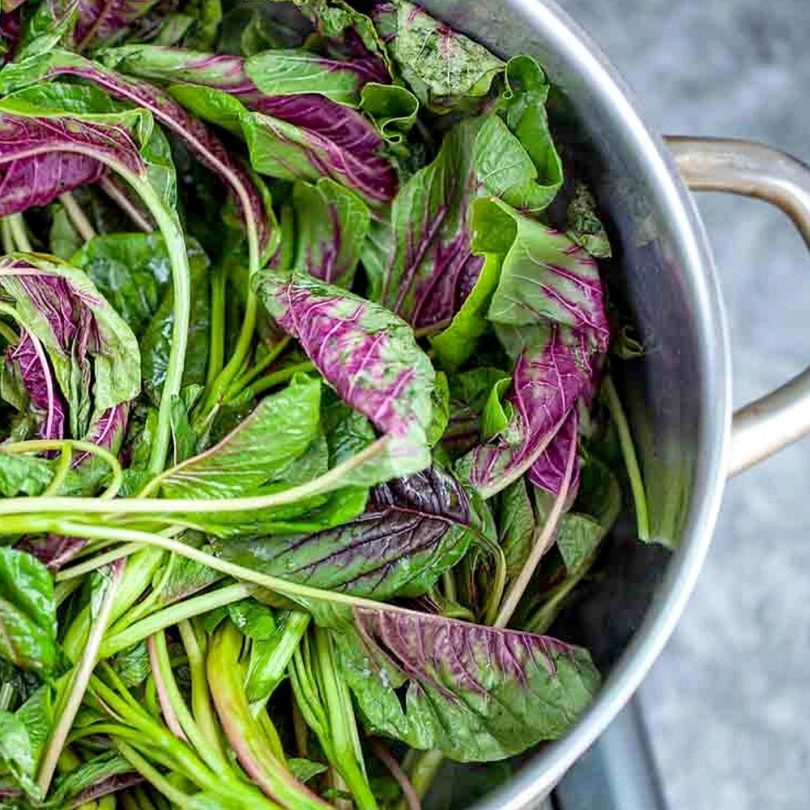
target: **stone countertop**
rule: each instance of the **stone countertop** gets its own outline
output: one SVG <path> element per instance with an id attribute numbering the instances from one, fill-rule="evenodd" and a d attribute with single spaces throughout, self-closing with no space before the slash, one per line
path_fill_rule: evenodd
<path id="1" fill-rule="evenodd" d="M 729 484 L 714 542 L 696 590 L 677 631 L 642 689 L 641 699 L 668 800 L 673 810 L 745 810 L 766 806 L 774 810 L 808 807 L 810 784 L 810 445 L 808 439 Z M 810 162 L 810 0 L 561 0 L 561 5 L 598 41 L 634 89 L 647 119 L 665 133 L 745 137 L 762 140 Z M 732 336 L 736 404 L 740 404 L 778 385 L 810 362 L 810 258 L 786 218 L 759 202 L 704 194 L 698 201 L 715 253 Z"/>

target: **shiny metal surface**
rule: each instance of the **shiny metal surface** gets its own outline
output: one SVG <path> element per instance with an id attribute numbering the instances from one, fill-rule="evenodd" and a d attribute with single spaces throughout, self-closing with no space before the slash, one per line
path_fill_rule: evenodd
<path id="1" fill-rule="evenodd" d="M 589 38 L 553 4 L 539 0 L 515 0 L 471 3 L 467 0 L 421 0 L 430 11 L 503 56 L 524 51 L 536 55 L 565 97 L 554 101 L 555 136 L 594 189 L 606 218 L 617 258 L 609 280 L 612 295 L 633 318 L 648 351 L 642 359 L 624 364 L 623 389 L 647 484 L 654 534 L 678 550 L 671 555 L 660 546 L 646 546 L 634 540 L 630 520 L 619 526 L 601 564 L 599 583 L 563 614 L 554 632 L 589 647 L 606 677 L 602 691 L 574 728 L 562 739 L 533 754 L 511 781 L 476 806 L 500 810 L 532 807 L 547 794 L 576 759 L 593 743 L 630 698 L 669 637 L 697 578 L 714 526 L 725 479 L 730 423 L 730 372 L 723 311 L 702 227 L 689 196 L 662 141 L 644 126 L 624 85 Z"/>
<path id="2" fill-rule="evenodd" d="M 791 218 L 810 249 L 810 167 L 782 152 L 760 144 L 736 140 L 676 137 L 666 139 L 674 155 L 679 171 L 690 188 L 697 191 L 719 191 L 762 199 L 780 208 Z M 761 461 L 810 432 L 810 367 L 776 390 L 747 405 L 734 415 L 728 475 L 734 475 Z"/>

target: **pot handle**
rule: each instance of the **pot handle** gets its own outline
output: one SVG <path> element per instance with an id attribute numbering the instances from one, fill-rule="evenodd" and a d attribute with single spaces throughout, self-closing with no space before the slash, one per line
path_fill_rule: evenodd
<path id="1" fill-rule="evenodd" d="M 783 152 L 755 143 L 736 140 L 705 138 L 671 137 L 666 140 L 675 158 L 676 164 L 688 187 L 694 191 L 720 191 L 762 199 L 778 207 L 789 216 L 810 248 L 810 167 Z M 810 367 L 778 388 L 734 413 L 728 475 L 733 476 L 769 457 L 810 432 Z"/>

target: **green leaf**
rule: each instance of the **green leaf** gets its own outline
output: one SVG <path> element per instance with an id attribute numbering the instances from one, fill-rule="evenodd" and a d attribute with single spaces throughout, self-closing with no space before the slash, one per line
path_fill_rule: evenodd
<path id="1" fill-rule="evenodd" d="M 75 229 L 70 219 L 61 203 L 56 203 L 51 206 L 52 221 L 49 236 L 49 242 L 51 253 L 66 261 L 82 246 L 82 238 Z"/>
<path id="2" fill-rule="evenodd" d="M 350 62 L 339 62 L 302 50 L 268 50 L 249 57 L 245 62 L 245 70 L 248 76 L 261 92 L 269 96 L 293 95 L 307 93 L 322 95 L 334 101 L 352 106 L 360 106 L 360 94 L 365 78 L 361 70 L 355 70 Z"/>
<path id="3" fill-rule="evenodd" d="M 382 292 L 382 302 L 417 329 L 434 329 L 451 321 L 480 273 L 484 261 L 481 255 L 473 255 L 472 239 L 479 229 L 471 219 L 470 204 L 479 197 L 504 197 L 512 189 L 534 181 L 537 172 L 528 153 L 498 116 L 490 115 L 462 121 L 447 134 L 434 161 L 414 174 L 401 189 L 394 202 L 391 217 L 394 232 L 395 252 L 389 260 Z M 478 297 L 487 295 L 486 287 Z"/>
<path id="4" fill-rule="evenodd" d="M 578 182 L 574 186 L 574 191 L 566 211 L 566 227 L 569 236 L 592 256 L 596 258 L 609 258 L 613 255 L 609 239 L 598 213 L 597 203 L 593 195 L 584 183 Z"/>
<path id="5" fill-rule="evenodd" d="M 394 737 L 417 749 L 438 749 L 451 759 L 465 762 L 501 760 L 525 751 L 540 741 L 555 739 L 563 734 L 589 704 L 599 684 L 599 676 L 586 651 L 549 638 L 511 630 L 500 630 L 410 611 L 356 607 L 349 613 L 319 618 L 335 628 L 335 642 L 340 655 L 341 670 L 353 692 L 370 732 Z"/>
<path id="6" fill-rule="evenodd" d="M 382 600 L 397 596 L 415 596 L 424 594 L 443 572 L 458 563 L 476 536 L 474 525 L 478 522 L 465 490 L 449 473 L 435 467 L 418 474 L 377 486 L 372 490 L 365 512 L 340 526 L 305 536 L 271 537 L 232 539 L 214 544 L 219 556 L 243 567 L 322 589 L 337 590 Z"/>
<path id="7" fill-rule="evenodd" d="M 37 803 L 41 798 L 41 791 L 35 781 L 35 773 L 36 763 L 29 734 L 24 722 L 18 717 L 8 711 L 0 711 L 0 763 L 7 768 L 15 782 L 33 802 Z"/>
<path id="8" fill-rule="evenodd" d="M 501 269 L 501 258 L 494 254 L 488 254 L 485 259 L 473 289 L 465 300 L 447 328 L 429 339 L 439 362 L 446 368 L 453 370 L 465 364 L 475 353 L 478 341 L 486 333 L 490 325 L 486 318 L 492 296 L 499 282 Z"/>
<path id="9" fill-rule="evenodd" d="M 300 47 L 312 29 L 305 17 L 288 3 L 266 2 L 266 0 L 241 0 L 228 9 L 223 17 L 216 50 L 223 53 L 251 55 L 268 49 L 291 48 Z"/>
<path id="10" fill-rule="evenodd" d="M 426 108 L 439 113 L 470 109 L 489 93 L 493 81 L 503 70 L 503 62 L 490 53 L 487 49 L 435 19 L 418 6 L 405 0 L 394 0 L 383 6 L 383 13 L 375 15 L 378 30 L 387 43 L 392 57 L 402 77 Z"/>
<path id="11" fill-rule="evenodd" d="M 188 252 L 191 290 L 191 316 L 182 382 L 183 387 L 205 384 L 210 334 L 210 298 L 208 284 L 208 259 L 202 251 L 191 246 Z M 174 297 L 172 287 L 170 283 L 164 289 L 163 298 L 140 337 L 143 383 L 146 392 L 155 405 L 159 404 L 167 372 L 171 347 L 174 321 Z M 161 253 L 159 246 L 151 262 L 160 261 Z M 132 311 L 135 305 L 131 298 L 124 308 Z M 138 254 L 133 253 L 133 267 L 137 267 L 136 263 Z M 127 294 L 119 285 L 118 294 L 122 296 Z M 143 278 L 145 289 L 149 289 L 149 282 Z M 135 280 L 140 273 L 135 269 Z"/>
<path id="12" fill-rule="evenodd" d="M 283 390 L 262 400 L 249 417 L 217 445 L 169 470 L 161 476 L 161 492 L 167 498 L 227 498 L 250 494 L 275 481 L 284 480 L 285 470 L 295 465 L 297 459 L 307 451 L 319 432 L 321 383 L 305 376 L 298 376 Z"/>
<path id="13" fill-rule="evenodd" d="M 528 152 L 537 170 L 537 178 L 532 182 L 510 192 L 507 202 L 524 211 L 538 211 L 544 209 L 554 198 L 562 185 L 563 177 L 562 162 L 556 150 L 549 129 L 545 104 L 549 90 L 549 85 L 542 69 L 532 57 L 523 55 L 510 59 L 506 67 L 506 91 L 504 95 L 504 114 L 507 125 Z"/>
<path id="14" fill-rule="evenodd" d="M 447 375 L 442 372 L 437 372 L 432 397 L 432 421 L 427 433 L 428 444 L 433 447 L 440 441 L 448 426 L 450 413 L 450 393 Z"/>
<path id="15" fill-rule="evenodd" d="M 416 122 L 419 108 L 419 101 L 410 91 L 400 85 L 371 83 L 364 84 L 361 97 L 361 108 L 375 123 L 383 136 L 389 143 L 400 144 Z"/>
<path id="16" fill-rule="evenodd" d="M 498 497 L 498 523 L 499 541 L 505 555 L 507 564 L 507 574 L 510 578 L 519 575 L 532 547 L 536 526 L 536 519 L 525 481 L 522 477 L 504 490 Z"/>
<path id="17" fill-rule="evenodd" d="M 0 547 L 0 655 L 22 669 L 32 670 L 45 676 L 53 675 L 58 660 L 56 608 L 53 592 L 53 579 L 47 568 L 30 554 L 5 547 Z"/>
<path id="18" fill-rule="evenodd" d="M 57 780 L 48 798 L 49 805 L 55 808 L 60 808 L 68 806 L 71 799 L 76 798 L 85 790 L 114 777 L 133 773 L 133 766 L 116 750 L 102 752 L 89 759 L 73 770 L 65 774 Z"/>
<path id="19" fill-rule="evenodd" d="M 53 474 L 51 466 L 46 460 L 30 456 L 14 455 L 3 452 L 0 444 L 0 493 L 5 497 L 14 497 L 22 494 L 30 496 L 39 495 L 49 484 Z"/>
<path id="20" fill-rule="evenodd" d="M 301 782 L 305 783 L 328 770 L 325 764 L 301 758 L 291 758 L 287 760 L 287 766 L 294 778 Z"/>
<path id="21" fill-rule="evenodd" d="M 279 627 L 272 610 L 254 599 L 250 598 L 226 606 L 228 614 L 233 622 L 245 636 L 255 641 L 268 641 L 274 639 L 279 633 Z"/>
<path id="22" fill-rule="evenodd" d="M 300 183 L 294 184 L 292 197 L 296 218 L 295 257 L 292 269 L 305 272 L 325 281 L 347 288 L 351 287 L 355 271 L 369 227 L 369 211 L 362 199 L 353 192 L 324 177 L 315 185 Z"/>
<path id="23" fill-rule="evenodd" d="M 511 377 L 498 380 L 492 387 L 482 413 L 480 431 L 482 441 L 487 441 L 501 436 L 510 444 L 520 443 L 520 435 L 511 436 L 507 435 L 514 412 L 514 407 L 505 398 L 509 391 L 512 384 Z"/>
<path id="24" fill-rule="evenodd" d="M 474 202 L 473 218 L 476 237 L 472 248 L 477 252 L 502 255 L 500 280 L 492 298 L 488 313 L 489 320 L 508 326 L 534 326 L 543 318 L 586 332 L 599 350 L 605 351 L 609 335 L 598 268 L 593 260 L 566 236 L 518 212 L 500 200 L 481 200 Z"/>
<path id="25" fill-rule="evenodd" d="M 53 697 L 52 689 L 49 685 L 44 684 L 31 694 L 24 704 L 15 712 L 15 716 L 25 724 L 31 744 L 34 760 L 38 761 L 46 742 L 50 735 L 54 720 Z"/>
<path id="26" fill-rule="evenodd" d="M 137 337 L 141 338 L 157 312 L 171 285 L 171 270 L 169 257 L 162 234 L 116 233 L 96 237 L 85 244 L 71 259 L 71 265 L 84 270 L 102 294 L 127 323 Z M 198 244 L 192 239 L 187 239 L 187 252 L 195 284 L 202 282 L 202 274 L 208 265 L 208 261 Z"/>
<path id="27" fill-rule="evenodd" d="M 48 355 L 61 391 L 69 405 L 72 437 L 82 437 L 111 407 L 133 400 L 140 392 L 140 355 L 135 337 L 127 325 L 105 299 L 84 272 L 62 263 L 54 263 L 35 254 L 25 254 L 25 258 L 7 257 L 0 268 L 0 287 L 14 302 L 15 308 L 27 329 L 39 339 Z M 28 271 L 24 277 L 16 272 L 21 266 Z"/>
<path id="28" fill-rule="evenodd" d="M 151 673 L 151 665 L 146 641 L 142 641 L 115 655 L 108 661 L 125 685 L 130 688 L 135 687 L 144 682 Z"/>

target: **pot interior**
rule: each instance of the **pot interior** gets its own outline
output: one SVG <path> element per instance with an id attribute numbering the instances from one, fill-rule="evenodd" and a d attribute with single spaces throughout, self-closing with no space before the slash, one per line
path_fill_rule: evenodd
<path id="1" fill-rule="evenodd" d="M 722 312 L 702 228 L 687 193 L 679 183 L 659 144 L 638 119 L 622 86 L 593 45 L 560 11 L 541 0 L 474 2 L 467 0 L 422 0 L 427 10 L 505 58 L 520 53 L 532 54 L 542 64 L 556 90 L 549 102 L 550 121 L 558 148 L 596 195 L 615 255 L 604 272 L 611 300 L 645 347 L 643 357 L 613 362 L 613 373 L 628 414 L 648 496 L 652 535 L 659 542 L 646 544 L 637 541 L 631 496 L 625 492 L 623 517 L 607 542 L 594 572 L 552 628 L 551 635 L 588 647 L 607 682 L 590 713 L 568 735 L 567 745 L 547 746 L 540 756 L 527 757 L 520 775 L 487 799 L 487 808 L 524 807 L 527 795 L 543 793 L 602 730 L 634 688 L 665 641 L 693 583 L 712 530 L 722 483 L 728 416 L 727 350 Z M 442 782 L 479 781 L 474 768 Z M 465 806 L 456 801 L 441 806 Z"/>

